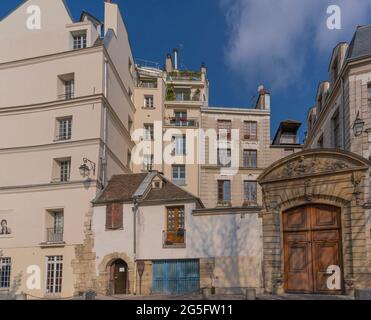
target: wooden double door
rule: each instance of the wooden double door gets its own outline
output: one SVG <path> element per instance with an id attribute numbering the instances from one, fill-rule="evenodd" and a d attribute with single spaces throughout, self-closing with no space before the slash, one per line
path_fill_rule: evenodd
<path id="1" fill-rule="evenodd" d="M 343 291 L 343 283 L 342 279 L 343 273 L 341 235 L 341 217 L 339 208 L 325 205 L 312 205 L 310 206 L 304 206 L 292 209 L 283 213 L 283 235 L 284 257 L 284 284 L 286 292 L 341 294 Z M 338 285 L 329 285 L 328 282 L 330 276 L 327 272 L 329 266 L 335 266 L 336 269 L 340 270 Z"/>

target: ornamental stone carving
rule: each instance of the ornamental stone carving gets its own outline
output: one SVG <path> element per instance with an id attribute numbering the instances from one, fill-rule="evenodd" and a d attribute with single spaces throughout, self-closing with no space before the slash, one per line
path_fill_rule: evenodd
<path id="1" fill-rule="evenodd" d="M 270 178 L 276 179 L 291 178 L 314 174 L 323 173 L 330 173 L 335 171 L 349 169 L 351 168 L 350 164 L 345 162 L 341 160 L 325 158 L 321 158 L 311 157 L 306 158 L 305 156 L 301 156 L 300 158 L 293 161 L 289 162 L 279 169 L 271 173 Z"/>

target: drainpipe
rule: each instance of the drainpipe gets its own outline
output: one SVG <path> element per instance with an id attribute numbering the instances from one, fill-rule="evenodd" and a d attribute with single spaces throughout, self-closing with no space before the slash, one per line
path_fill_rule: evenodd
<path id="1" fill-rule="evenodd" d="M 106 175 L 107 163 L 107 132 L 107 107 L 105 103 L 103 105 L 103 146 L 102 167 L 102 183 L 104 188 L 106 185 L 107 173 Z M 104 95 L 107 100 L 108 98 L 108 60 L 109 59 L 105 58 L 104 63 Z"/>
<path id="2" fill-rule="evenodd" d="M 136 223 L 138 207 L 138 203 L 137 198 L 134 198 L 133 201 L 134 205 L 133 208 L 133 246 L 134 266 L 134 283 L 133 294 L 136 295 L 137 291 L 137 251 L 136 244 L 137 246 L 136 239 Z"/>

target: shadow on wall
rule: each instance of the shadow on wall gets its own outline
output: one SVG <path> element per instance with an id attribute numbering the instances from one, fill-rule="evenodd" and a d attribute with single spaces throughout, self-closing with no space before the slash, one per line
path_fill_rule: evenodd
<path id="1" fill-rule="evenodd" d="M 193 216 L 192 222 L 190 228 L 192 234 L 187 245 L 191 249 L 192 255 L 202 258 L 215 258 L 215 262 L 212 268 L 211 286 L 218 288 L 260 288 L 262 284 L 261 280 L 262 260 L 262 232 L 261 222 L 257 213 L 250 214 L 235 214 L 215 215 Z"/>

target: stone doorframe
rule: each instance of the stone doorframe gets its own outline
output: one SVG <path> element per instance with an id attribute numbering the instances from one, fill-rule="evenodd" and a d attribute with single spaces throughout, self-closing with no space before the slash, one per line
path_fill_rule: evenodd
<path id="1" fill-rule="evenodd" d="M 263 208 L 262 212 L 263 234 L 263 275 L 264 289 L 266 293 L 277 294 L 284 294 L 284 268 L 282 222 L 282 213 L 287 210 L 299 206 L 315 204 L 324 204 L 339 207 L 341 211 L 343 262 L 344 269 L 343 274 L 345 289 L 347 294 L 351 294 L 355 287 L 362 287 L 364 283 L 363 271 L 367 265 L 366 245 L 365 214 L 363 207 L 365 186 L 364 177 L 371 164 L 368 160 L 350 152 L 328 149 L 313 149 L 303 151 L 289 156 L 274 163 L 261 174 L 258 181 L 263 191 Z"/>
<path id="2" fill-rule="evenodd" d="M 101 262 L 98 267 L 98 276 L 96 282 L 97 292 L 104 295 L 112 295 L 112 288 L 110 288 L 110 268 L 113 262 L 120 259 L 124 261 L 128 265 L 127 278 L 127 286 L 128 294 L 131 294 L 133 292 L 134 282 L 134 263 L 130 257 L 125 253 L 119 253 L 115 252 L 104 256 Z"/>

